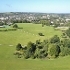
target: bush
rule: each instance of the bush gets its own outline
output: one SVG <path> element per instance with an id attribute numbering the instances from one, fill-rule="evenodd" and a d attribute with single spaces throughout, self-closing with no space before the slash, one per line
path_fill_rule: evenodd
<path id="1" fill-rule="evenodd" d="M 62 36 L 62 38 L 67 38 L 67 37 L 66 33 L 63 33 Z"/>
<path id="2" fill-rule="evenodd" d="M 56 35 L 52 37 L 50 41 L 50 43 L 59 43 L 60 42 L 60 38 Z"/>
<path id="3" fill-rule="evenodd" d="M 38 33 L 39 36 L 44 36 L 44 34 L 42 33 Z"/>
<path id="4" fill-rule="evenodd" d="M 31 55 L 27 49 L 24 53 L 24 58 L 26 59 L 30 58 Z"/>
<path id="5" fill-rule="evenodd" d="M 18 26 L 19 25 L 15 24 L 14 23 L 13 28 L 18 28 Z"/>
<path id="6" fill-rule="evenodd" d="M 40 40 L 36 40 L 36 45 L 41 44 L 41 41 Z"/>
<path id="7" fill-rule="evenodd" d="M 66 33 L 69 38 L 70 36 L 70 27 L 67 31 L 66 29 Z"/>
<path id="8" fill-rule="evenodd" d="M 60 51 L 60 47 L 59 46 L 55 44 L 51 44 L 49 47 L 49 54 L 52 56 L 57 57 L 59 55 Z"/>
<path id="9" fill-rule="evenodd" d="M 62 42 L 63 47 L 67 47 L 70 48 L 70 40 L 68 39 L 64 39 Z"/>
<path id="10" fill-rule="evenodd" d="M 43 49 L 41 49 L 37 48 L 34 55 L 35 58 L 45 58 L 47 56 L 47 52 Z"/>
<path id="11" fill-rule="evenodd" d="M 61 56 L 65 56 L 70 55 L 70 48 L 61 46 L 61 48 L 60 46 L 61 51 L 59 55 Z"/>
<path id="12" fill-rule="evenodd" d="M 28 42 L 27 47 L 27 49 L 24 55 L 24 56 L 26 59 L 31 57 L 34 58 L 33 56 L 35 52 L 36 48 L 36 45 L 34 43 L 30 42 Z"/>
<path id="13" fill-rule="evenodd" d="M 23 48 L 22 47 L 20 43 L 18 43 L 16 47 L 16 50 L 19 51 Z"/>
<path id="14" fill-rule="evenodd" d="M 23 54 L 23 52 L 17 51 L 13 54 L 16 55 L 19 57 L 17 58 L 21 58 L 21 57 Z"/>

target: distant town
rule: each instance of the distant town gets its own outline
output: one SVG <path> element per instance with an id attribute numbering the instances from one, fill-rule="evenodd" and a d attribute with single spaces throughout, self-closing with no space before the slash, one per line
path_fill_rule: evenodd
<path id="1" fill-rule="evenodd" d="M 65 25 L 65 24 L 70 22 L 70 14 L 63 14 L 49 13 L 37 13 L 23 12 L 10 12 L 6 13 L 0 13 L 0 25 L 3 24 L 9 24 L 10 26 L 10 24 L 19 22 L 20 23 L 27 23 L 25 22 L 30 23 L 30 22 L 33 23 L 39 23 L 41 19 L 42 20 L 46 20 L 50 22 L 48 23 L 55 25 L 53 24 Z"/>

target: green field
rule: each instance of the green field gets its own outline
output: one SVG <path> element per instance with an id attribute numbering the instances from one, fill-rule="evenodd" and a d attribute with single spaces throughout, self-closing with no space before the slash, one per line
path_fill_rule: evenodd
<path id="1" fill-rule="evenodd" d="M 59 31 L 55 31 L 53 27 L 45 26 L 43 28 L 41 24 L 36 25 L 38 24 L 18 24 L 19 27 L 23 27 L 23 29 L 19 29 L 16 31 L 10 31 L 4 32 L 0 32 L 0 40 L 1 38 L 0 43 L 3 44 L 8 44 L 8 45 L 10 44 L 17 45 L 15 44 L 20 43 L 24 45 L 24 44 L 28 44 L 26 43 L 30 41 L 34 42 L 38 39 L 45 40 L 43 39 L 47 39 L 55 35 L 61 36 L 61 33 L 63 32 Z M 39 36 L 38 34 L 40 32 L 42 33 L 46 36 Z"/>
<path id="2" fill-rule="evenodd" d="M 54 30 L 54 28 L 50 26 L 51 27 L 47 26 L 42 27 L 41 24 L 36 25 L 38 24 L 18 24 L 19 27 L 23 27 L 23 29 L 19 29 L 16 31 L 12 31 L 0 32 L 0 70 L 70 70 L 70 61 L 69 63 L 70 59 L 70 56 L 58 58 L 56 59 L 46 59 L 48 58 L 42 59 L 29 59 L 25 60 L 24 58 L 16 58 L 18 57 L 12 54 L 15 52 L 15 48 L 17 43 L 21 43 L 23 45 L 28 44 L 26 43 L 30 41 L 34 42 L 38 39 L 45 40 L 43 39 L 48 39 L 55 35 L 58 35 L 60 38 L 62 33 L 63 32 Z M 46 36 L 42 36 L 42 37 L 37 34 L 40 32 L 41 32 Z"/>

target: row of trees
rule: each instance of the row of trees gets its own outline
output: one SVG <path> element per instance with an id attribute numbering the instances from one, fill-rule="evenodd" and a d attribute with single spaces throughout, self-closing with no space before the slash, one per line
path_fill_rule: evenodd
<path id="1" fill-rule="evenodd" d="M 11 20 L 12 23 L 30 23 L 30 21 L 28 20 Z"/>
<path id="2" fill-rule="evenodd" d="M 61 56 L 63 56 L 70 55 L 70 39 L 67 39 L 65 38 L 61 40 L 60 39 L 57 35 L 53 36 L 51 39 L 47 40 L 47 39 L 42 42 L 40 40 L 36 40 L 36 42 L 35 43 L 31 42 L 28 42 L 27 46 L 23 47 L 21 46 L 23 45 L 19 44 L 16 46 L 17 53 L 16 51 L 15 55 L 19 55 L 17 56 L 20 57 L 22 56 L 27 59 L 28 58 L 34 58 L 32 59 L 39 58 L 53 58 L 51 57 L 55 58 Z"/>

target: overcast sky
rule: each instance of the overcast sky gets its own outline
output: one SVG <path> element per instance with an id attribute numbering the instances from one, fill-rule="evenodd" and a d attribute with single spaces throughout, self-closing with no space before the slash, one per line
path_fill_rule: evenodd
<path id="1" fill-rule="evenodd" d="M 0 0 L 0 12 L 36 12 L 49 13 L 70 13 L 70 0 Z"/>

